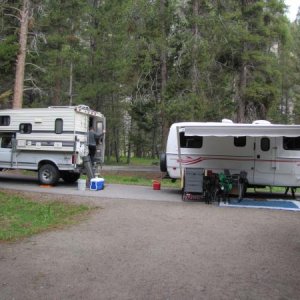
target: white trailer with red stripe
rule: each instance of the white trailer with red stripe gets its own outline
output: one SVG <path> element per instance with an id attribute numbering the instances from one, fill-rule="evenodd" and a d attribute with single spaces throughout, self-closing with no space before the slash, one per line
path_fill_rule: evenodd
<path id="1" fill-rule="evenodd" d="M 0 170 L 19 169 L 37 171 L 39 180 L 43 184 L 56 184 L 60 178 L 67 182 L 75 182 L 79 177 L 82 172 L 87 172 L 90 178 L 94 172 L 90 164 L 88 148 L 88 137 L 89 127 L 93 126 L 97 133 L 102 136 L 101 140 L 98 144 L 95 159 L 95 167 L 97 168 L 104 161 L 105 133 L 105 118 L 102 113 L 95 111 L 84 105 L 76 106 L 53 106 L 46 108 L 38 108 L 8 109 L 0 111 Z"/>
<path id="2" fill-rule="evenodd" d="M 167 172 L 170 178 L 174 179 L 181 178 L 183 173 L 184 168 L 198 168 L 209 169 L 216 173 L 220 173 L 229 170 L 231 174 L 238 174 L 242 171 L 247 172 L 247 180 L 249 185 L 258 186 L 269 186 L 300 187 L 300 125 L 292 125 L 272 124 L 268 121 L 262 120 L 255 121 L 251 124 L 234 123 L 229 120 L 225 119 L 221 122 L 185 122 L 173 124 L 170 128 L 167 142 L 166 151 L 161 157 L 161 171 Z"/>

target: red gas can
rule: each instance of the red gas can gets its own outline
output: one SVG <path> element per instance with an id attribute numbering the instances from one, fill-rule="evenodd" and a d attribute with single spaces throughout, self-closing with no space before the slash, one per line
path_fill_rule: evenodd
<path id="1" fill-rule="evenodd" d="M 159 181 L 153 180 L 152 184 L 153 188 L 153 190 L 160 190 L 161 185 Z"/>

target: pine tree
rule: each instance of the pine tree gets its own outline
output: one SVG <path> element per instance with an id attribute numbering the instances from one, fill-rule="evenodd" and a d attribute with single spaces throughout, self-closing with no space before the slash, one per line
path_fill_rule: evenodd
<path id="1" fill-rule="evenodd" d="M 0 75 L 0 108 L 12 107 L 12 101 L 13 89 L 15 77 L 15 64 L 18 51 L 18 38 L 17 31 L 18 33 L 19 23 L 16 14 L 16 9 L 19 5 L 18 1 L 2 1 L 0 4 Z"/>
<path id="2" fill-rule="evenodd" d="M 292 44 L 292 50 L 286 56 L 286 66 L 288 70 L 285 73 L 285 90 L 283 101 L 284 99 L 283 107 L 285 110 L 285 116 L 288 117 L 290 112 L 290 120 L 298 124 L 300 123 L 300 69 L 300 9 L 299 11 L 295 22 L 291 24 Z"/>
<path id="3" fill-rule="evenodd" d="M 280 96 L 280 71 L 278 55 L 278 47 L 280 43 L 284 41 L 284 36 L 281 36 L 280 27 L 284 25 L 285 19 L 283 16 L 284 6 L 281 1 L 242 1 L 241 12 L 241 19 L 242 23 L 238 53 L 236 71 L 235 98 L 237 105 L 237 122 L 250 121 L 254 119 L 265 119 L 271 106 Z"/>

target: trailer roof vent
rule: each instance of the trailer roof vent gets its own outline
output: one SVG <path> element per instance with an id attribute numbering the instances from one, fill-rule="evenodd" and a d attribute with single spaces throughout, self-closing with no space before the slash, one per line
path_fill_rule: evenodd
<path id="1" fill-rule="evenodd" d="M 222 123 L 228 123 L 233 124 L 233 121 L 229 119 L 225 119 L 227 118 L 223 119 L 222 118 Z"/>
<path id="2" fill-rule="evenodd" d="M 266 120 L 256 120 L 252 122 L 252 124 L 257 125 L 269 125 L 272 123 Z"/>

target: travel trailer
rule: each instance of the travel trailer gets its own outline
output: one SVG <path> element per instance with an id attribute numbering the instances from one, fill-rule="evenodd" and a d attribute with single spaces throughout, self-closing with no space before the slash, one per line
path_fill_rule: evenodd
<path id="1" fill-rule="evenodd" d="M 88 106 L 82 105 L 76 106 L 54 106 L 46 108 L 37 108 L 9 109 L 0 111 L 0 170 L 15 169 L 38 171 L 38 178 L 41 184 L 55 185 L 61 177 L 66 182 L 74 182 L 79 178 L 81 173 L 86 172 L 89 177 L 93 177 L 95 172 L 104 160 L 105 136 L 105 117 L 99 112 L 91 110 Z M 88 145 L 88 133 L 90 125 L 94 128 L 99 138 L 93 165 L 89 156 Z"/>
<path id="2" fill-rule="evenodd" d="M 169 177 L 173 179 L 182 178 L 183 173 L 185 168 L 202 168 L 217 173 L 228 171 L 232 174 L 240 174 L 240 172 L 246 172 L 248 186 L 279 186 L 295 188 L 300 186 L 300 125 L 286 125 L 272 124 L 268 121 L 262 120 L 255 121 L 251 124 L 244 124 L 234 123 L 230 120 L 225 119 L 221 122 L 193 122 L 175 123 L 170 128 L 166 148 L 166 152 L 162 154 L 160 163 L 161 171 L 168 173 Z"/>

